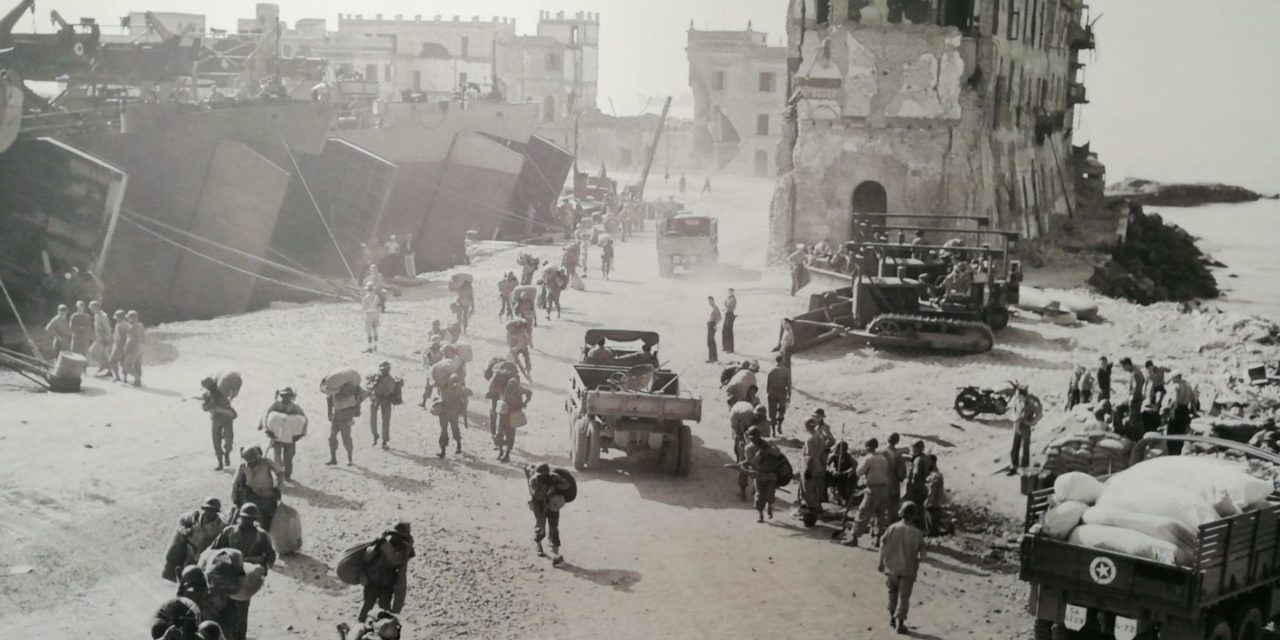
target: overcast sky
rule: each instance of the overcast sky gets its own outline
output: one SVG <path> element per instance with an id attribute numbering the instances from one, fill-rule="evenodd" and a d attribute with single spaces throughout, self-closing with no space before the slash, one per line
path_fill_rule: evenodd
<path id="1" fill-rule="evenodd" d="M 1280 192 L 1280 123 L 1274 115 L 1280 102 L 1280 39 L 1273 34 L 1280 22 L 1280 0 L 1226 0 L 1221 3 L 1185 0 L 1093 0 L 1093 15 L 1098 17 L 1098 48 L 1085 71 L 1092 104 L 1084 109 L 1077 141 L 1091 140 L 1109 169 L 1110 180 L 1133 174 L 1160 179 L 1228 181 Z M 645 102 L 640 96 L 687 92 L 686 31 L 691 20 L 704 29 L 744 29 L 750 19 L 756 29 L 769 32 L 771 45 L 781 38 L 787 0 L 564 0 L 563 4 L 524 0 L 383 0 L 287 0 L 282 3 L 282 17 L 291 24 L 302 17 L 324 17 L 334 21 L 338 13 L 451 15 L 514 16 L 521 33 L 534 31 L 539 9 L 602 13 L 601 88 L 600 109 L 622 114 L 636 112 Z M 41 31 L 48 31 L 48 10 L 56 7 L 65 17 L 95 16 L 106 26 L 132 10 L 176 11 L 208 14 L 211 27 L 234 28 L 236 17 L 252 17 L 255 3 L 230 0 L 203 2 L 192 0 L 43 0 L 35 21 Z M 33 29 L 29 16 L 18 25 L 20 31 Z"/>

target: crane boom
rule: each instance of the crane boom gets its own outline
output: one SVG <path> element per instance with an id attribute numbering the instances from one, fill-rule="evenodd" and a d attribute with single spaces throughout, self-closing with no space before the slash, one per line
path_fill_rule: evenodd
<path id="1" fill-rule="evenodd" d="M 638 200 L 643 201 L 644 192 L 648 177 L 656 154 L 656 150 L 664 130 L 665 125 L 672 99 L 669 95 L 665 101 L 657 127 L 651 145 L 647 151 L 645 164 L 639 184 L 636 191 L 636 196 Z"/>

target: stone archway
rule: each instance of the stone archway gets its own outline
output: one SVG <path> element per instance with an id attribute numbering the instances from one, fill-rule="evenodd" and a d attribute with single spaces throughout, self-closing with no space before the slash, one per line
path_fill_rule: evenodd
<path id="1" fill-rule="evenodd" d="M 875 181 L 864 181 L 856 186 L 852 193 L 851 202 L 851 219 L 850 238 L 860 240 L 868 240 L 868 238 L 862 238 L 858 231 L 860 223 L 864 222 L 873 227 L 883 227 L 887 221 L 885 216 L 868 216 L 868 214 L 880 214 L 887 213 L 888 206 L 887 193 L 883 185 Z"/>

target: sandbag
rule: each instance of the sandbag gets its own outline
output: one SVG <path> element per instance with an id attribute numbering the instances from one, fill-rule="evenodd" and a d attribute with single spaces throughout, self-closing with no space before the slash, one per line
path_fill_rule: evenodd
<path id="1" fill-rule="evenodd" d="M 585 291 L 585 284 L 580 276 L 575 273 L 570 276 L 569 286 L 573 289 L 579 291 Z"/>
<path id="2" fill-rule="evenodd" d="M 217 390 L 230 400 L 238 396 L 243 384 L 242 377 L 238 372 L 232 371 L 226 371 L 218 374 L 215 378 Z"/>
<path id="3" fill-rule="evenodd" d="M 320 390 L 322 394 L 332 396 L 338 394 L 343 387 L 348 384 L 354 384 L 358 386 L 362 383 L 363 379 L 359 372 L 351 368 L 341 368 L 333 371 L 322 379 L 320 385 Z"/>
<path id="4" fill-rule="evenodd" d="M 344 551 L 335 564 L 335 573 L 342 582 L 351 585 L 360 585 L 366 567 L 364 552 L 372 545 L 377 544 L 379 540 L 375 539 L 355 545 Z"/>
<path id="5" fill-rule="evenodd" d="M 244 601 L 248 601 L 260 591 L 265 582 L 266 572 L 265 566 L 246 562 L 244 565 L 245 575 L 240 589 L 230 595 L 231 600 Z"/>
<path id="6" fill-rule="evenodd" d="M 1091 506 L 1096 503 L 1104 488 L 1104 484 L 1091 475 L 1076 471 L 1065 473 L 1057 478 L 1054 483 L 1054 499 L 1061 504 L 1071 501 L 1080 502 Z"/>
<path id="7" fill-rule="evenodd" d="M 1068 539 L 1070 543 L 1097 549 L 1130 555 L 1172 565 L 1176 562 L 1177 550 L 1174 544 L 1155 538 L 1140 532 L 1122 528 L 1103 525 L 1085 524 L 1077 527 L 1072 531 Z"/>
<path id="8" fill-rule="evenodd" d="M 459 358 L 465 363 L 471 363 L 474 359 L 474 351 L 471 345 L 467 344 L 457 343 L 455 345 Z"/>
<path id="9" fill-rule="evenodd" d="M 1272 483 L 1250 476 L 1242 465 L 1222 460 L 1200 456 L 1164 456 L 1143 462 L 1117 475 L 1144 479 L 1186 489 L 1203 497 L 1212 504 L 1219 505 L 1218 514 L 1225 517 L 1264 505 L 1274 489 Z"/>
<path id="10" fill-rule="evenodd" d="M 1197 533 L 1170 517 L 1139 513 L 1107 506 L 1094 506 L 1083 513 L 1082 520 L 1085 524 L 1104 525 L 1133 530 L 1175 545 L 1178 551 L 1177 564 L 1189 564 L 1198 544 Z"/>
<path id="11" fill-rule="evenodd" d="M 1058 540 L 1066 540 L 1072 531 L 1080 524 L 1083 514 L 1090 508 L 1087 504 L 1077 501 L 1067 501 L 1048 510 L 1043 514 L 1041 524 L 1043 533 L 1050 538 Z"/>
<path id="12" fill-rule="evenodd" d="M 296 554 L 302 547 L 303 539 L 300 515 L 296 509 L 286 503 L 278 503 L 273 517 L 269 534 L 278 553 L 285 556 Z"/>
<path id="13" fill-rule="evenodd" d="M 564 503 L 570 503 L 575 500 L 578 492 L 577 480 L 569 470 L 562 468 L 553 468 L 552 472 L 559 476 L 565 481 L 566 487 L 560 494 L 564 499 Z"/>
<path id="14" fill-rule="evenodd" d="M 1177 486 L 1173 486 L 1132 476 L 1126 477 L 1127 471 L 1111 477 L 1096 504 L 1141 513 L 1170 517 L 1193 531 L 1197 531 L 1201 525 L 1216 521 L 1219 517 L 1212 505 L 1199 494 Z"/>
<path id="15" fill-rule="evenodd" d="M 473 281 L 473 274 L 460 272 L 452 274 L 448 286 L 448 290 L 456 292 L 466 284 L 471 284 Z"/>
<path id="16" fill-rule="evenodd" d="M 266 429 L 273 435 L 275 440 L 286 443 L 292 443 L 303 434 L 308 423 L 307 418 L 303 415 L 287 414 L 275 411 L 268 411 L 265 420 Z"/>
<path id="17" fill-rule="evenodd" d="M 453 375 L 459 371 L 457 365 L 454 361 L 448 360 L 442 360 L 430 368 L 429 375 L 433 385 L 437 387 L 445 386 Z"/>

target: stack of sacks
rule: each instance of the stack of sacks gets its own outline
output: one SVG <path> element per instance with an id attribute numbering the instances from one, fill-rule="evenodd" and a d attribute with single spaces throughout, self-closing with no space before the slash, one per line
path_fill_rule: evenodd
<path id="1" fill-rule="evenodd" d="M 1173 455 L 1146 461 L 1112 477 L 1105 485 L 1091 476 L 1078 472 L 1068 472 L 1058 477 L 1054 486 L 1053 506 L 1042 516 L 1041 531 L 1043 535 L 1081 545 L 1183 566 L 1190 565 L 1195 556 L 1199 526 L 1264 506 L 1272 490 L 1272 483 L 1252 477 L 1238 465 L 1216 459 Z"/>
<path id="2" fill-rule="evenodd" d="M 1089 431 L 1066 436 L 1053 441 L 1045 449 L 1045 460 L 1041 470 L 1055 475 L 1076 471 L 1098 476 L 1111 474 L 1127 468 L 1132 445 L 1131 441 L 1115 433 L 1106 431 Z"/>

